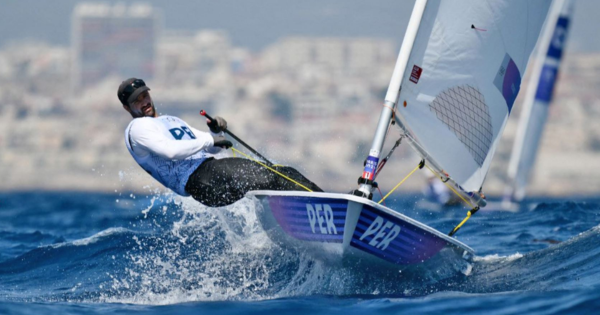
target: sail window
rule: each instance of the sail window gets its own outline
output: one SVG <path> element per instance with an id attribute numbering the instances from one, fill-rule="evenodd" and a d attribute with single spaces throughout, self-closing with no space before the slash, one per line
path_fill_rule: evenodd
<path id="1" fill-rule="evenodd" d="M 445 124 L 458 138 L 468 149 L 475 161 L 481 166 L 491 147 L 493 136 L 492 130 L 491 117 L 483 95 L 475 88 L 469 85 L 463 85 L 450 88 L 438 94 L 429 106 L 431 111 L 435 113 L 437 118 Z"/>

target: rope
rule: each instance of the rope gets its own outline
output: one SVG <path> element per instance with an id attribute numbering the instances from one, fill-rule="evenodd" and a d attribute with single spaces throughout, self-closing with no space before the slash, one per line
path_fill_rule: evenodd
<path id="1" fill-rule="evenodd" d="M 389 152 L 387 156 L 383 159 L 381 161 L 378 166 L 375 174 L 375 178 L 376 178 L 387 162 L 396 148 L 400 145 L 401 142 L 404 137 L 404 135 L 401 135 Z"/>
<path id="2" fill-rule="evenodd" d="M 384 103 L 383 106 L 384 107 L 385 107 L 391 110 L 393 114 L 394 111 L 394 108 L 391 107 Z"/>
<path id="3" fill-rule="evenodd" d="M 462 227 L 462 226 L 471 216 L 479 210 L 479 207 L 476 207 L 468 211 L 467 215 L 463 221 L 459 224 L 447 235 L 452 236 Z"/>
<path id="4" fill-rule="evenodd" d="M 467 204 L 472 208 L 476 208 L 472 204 L 459 193 L 449 184 L 448 185 L 447 181 L 442 181 L 445 185 Z M 424 165 L 435 175 L 437 175 L 437 173 L 431 168 L 426 164 Z"/>
<path id="5" fill-rule="evenodd" d="M 383 198 L 383 195 L 380 188 L 378 187 L 377 188 L 379 192 L 381 197 L 382 196 Z M 383 202 L 384 206 L 386 206 L 385 201 L 384 204 Z"/>
<path id="6" fill-rule="evenodd" d="M 460 194 L 449 184 L 445 181 L 442 180 L 443 183 L 467 204 L 471 207 L 471 210 L 469 210 L 466 217 L 447 235 L 452 236 L 463 226 L 464 222 L 465 223 L 471 218 L 472 214 L 476 213 L 480 208 L 478 206 L 474 206 L 466 199 Z M 424 165 L 435 175 L 437 175 L 437 173 L 431 168 L 427 165 Z"/>
<path id="7" fill-rule="evenodd" d="M 303 185 L 289 177 L 274 169 L 259 161 L 240 151 L 232 147 L 233 148 L 231 148 L 234 153 L 236 152 L 255 162 L 273 172 L 280 176 L 297 185 L 301 187 L 309 192 L 313 192 L 312 190 Z"/>
<path id="8" fill-rule="evenodd" d="M 414 169 L 401 181 L 385 196 L 377 203 L 380 204 L 392 193 L 401 185 L 415 172 L 419 169 L 422 168 L 422 163 L 423 165 L 424 161 L 421 161 L 419 165 Z"/>

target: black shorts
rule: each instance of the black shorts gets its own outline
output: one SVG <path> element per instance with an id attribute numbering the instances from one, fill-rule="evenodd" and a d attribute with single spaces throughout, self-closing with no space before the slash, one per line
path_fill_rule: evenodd
<path id="1" fill-rule="evenodd" d="M 200 165 L 189 178 L 185 188 L 188 193 L 195 199 L 205 205 L 215 207 L 229 205 L 244 197 L 248 191 L 257 190 L 280 190 L 305 191 L 305 189 L 259 164 L 251 160 L 240 158 L 229 158 L 219 159 L 209 158 Z M 306 178 L 292 167 L 278 166 L 274 169 L 315 192 L 324 191 Z"/>

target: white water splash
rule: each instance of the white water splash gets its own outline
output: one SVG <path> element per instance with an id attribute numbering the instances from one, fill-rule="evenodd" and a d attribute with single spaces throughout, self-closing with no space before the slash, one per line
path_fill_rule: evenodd
<path id="1" fill-rule="evenodd" d="M 137 250 L 128 253 L 133 266 L 127 270 L 128 277 L 123 279 L 113 278 L 111 283 L 112 293 L 101 296 L 101 301 L 110 302 L 159 305 L 197 301 L 209 301 L 239 299 L 250 300 L 269 298 L 263 293 L 273 286 L 270 279 L 271 265 L 286 261 L 286 253 L 281 253 L 282 257 L 273 257 L 272 248 L 273 244 L 258 224 L 253 201 L 244 199 L 228 207 L 216 208 L 204 207 L 191 198 L 175 197 L 183 212 L 183 217 L 174 223 L 167 235 L 158 240 L 160 247 L 150 248 L 148 244 L 136 238 Z M 137 284 L 136 290 L 132 292 L 132 282 Z M 123 294 L 113 294 L 118 291 Z"/>
<path id="2" fill-rule="evenodd" d="M 66 242 L 49 245 L 47 245 L 53 248 L 58 248 L 69 245 L 76 246 L 86 246 L 95 243 L 101 239 L 108 236 L 122 233 L 131 232 L 130 230 L 120 227 L 115 228 L 110 228 L 97 233 L 89 237 L 72 241 L 73 242 Z"/>
<path id="3" fill-rule="evenodd" d="M 369 294 L 376 292 L 398 292 L 420 286 L 428 281 L 427 276 L 415 277 L 401 272 L 393 277 L 372 275 L 371 271 L 340 264 L 335 266 L 293 249 L 283 249 L 271 240 L 260 224 L 256 210 L 261 205 L 257 200 L 245 198 L 229 206 L 218 208 L 205 207 L 193 199 L 176 196 L 170 196 L 169 203 L 177 206 L 177 219 L 158 235 L 134 237 L 135 246 L 126 253 L 125 272 L 118 276 L 113 276 L 100 293 L 99 302 L 162 305 L 190 302 L 234 300 L 249 301 L 319 294 L 336 295 Z M 170 215 L 163 206 L 162 215 Z"/>
<path id="4" fill-rule="evenodd" d="M 523 255 L 517 252 L 517 253 L 511 255 L 505 256 L 501 256 L 497 254 L 489 255 L 481 257 L 480 256 L 476 256 L 474 257 L 474 261 L 486 262 L 491 263 L 502 262 L 506 262 L 513 261 L 519 259 L 523 257 Z"/>

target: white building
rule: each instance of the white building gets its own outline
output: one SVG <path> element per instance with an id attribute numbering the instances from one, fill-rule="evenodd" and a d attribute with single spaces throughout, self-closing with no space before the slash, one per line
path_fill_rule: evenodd
<path id="1" fill-rule="evenodd" d="M 74 60 L 73 67 L 72 86 L 74 90 L 91 86 L 110 76 L 115 76 L 119 78 L 138 77 L 151 80 L 155 74 L 156 46 L 161 20 L 159 12 L 149 5 L 137 3 L 127 5 L 120 3 L 113 5 L 102 3 L 81 3 L 75 7 L 72 17 L 72 44 Z"/>
<path id="2" fill-rule="evenodd" d="M 232 69 L 231 58 L 232 46 L 228 35 L 225 31 L 215 30 L 202 30 L 197 32 L 181 31 L 173 31 L 165 32 L 159 41 L 158 48 L 158 58 L 159 62 L 157 72 L 157 80 L 166 86 L 185 85 L 191 85 L 196 86 L 203 85 L 218 77 L 225 81 L 230 79 Z"/>
<path id="3" fill-rule="evenodd" d="M 395 46 L 392 40 L 365 38 L 325 38 L 303 37 L 288 37 L 267 48 L 262 56 L 262 63 L 264 68 L 271 71 L 297 71 L 300 67 L 309 66 L 319 66 L 333 73 L 342 75 L 351 74 L 361 74 L 377 72 L 380 64 L 387 65 L 395 60 L 396 53 Z"/>

